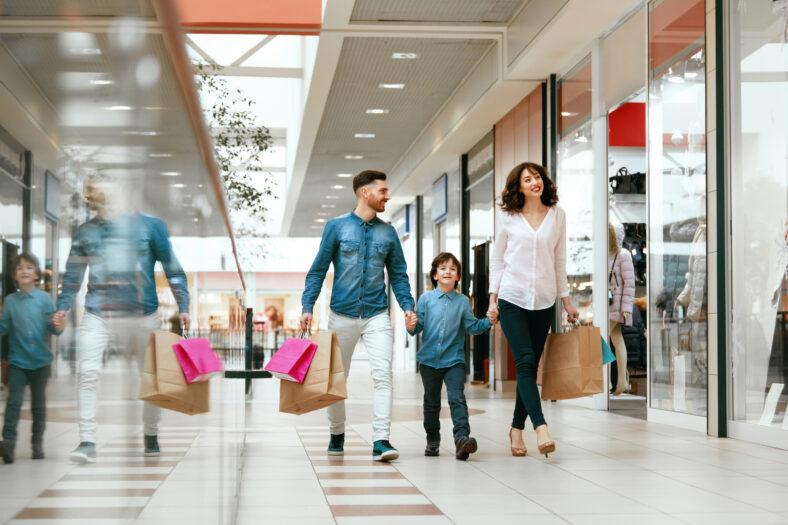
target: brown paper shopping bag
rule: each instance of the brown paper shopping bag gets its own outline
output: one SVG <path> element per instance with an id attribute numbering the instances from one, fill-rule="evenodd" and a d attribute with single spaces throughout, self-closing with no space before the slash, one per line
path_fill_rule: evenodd
<path id="1" fill-rule="evenodd" d="M 572 399 L 604 392 L 603 361 L 600 328 L 591 326 L 581 326 L 571 331 L 557 334 L 549 334 L 545 346 L 543 358 L 542 389 L 541 397 L 545 400 L 555 400 Z"/>
<path id="2" fill-rule="evenodd" d="M 324 331 L 309 336 L 310 340 L 317 344 L 317 349 L 302 384 L 290 381 L 280 381 L 280 412 L 295 414 L 302 414 L 323 408 L 347 398 L 347 392 L 340 348 L 336 336 L 333 332 Z"/>
<path id="3" fill-rule="evenodd" d="M 208 412 L 210 408 L 210 382 L 196 382 L 188 385 L 172 346 L 183 338 L 175 333 L 158 331 L 151 334 L 147 348 L 141 382 L 139 399 L 146 401 L 159 407 L 180 412 L 191 415 Z"/>

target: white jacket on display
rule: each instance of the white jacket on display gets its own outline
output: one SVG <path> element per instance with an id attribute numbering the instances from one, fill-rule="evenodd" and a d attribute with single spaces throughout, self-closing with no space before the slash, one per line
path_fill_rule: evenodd
<path id="1" fill-rule="evenodd" d="M 694 236 L 689 263 L 689 270 L 686 275 L 687 281 L 684 288 L 676 300 L 676 304 L 686 307 L 686 316 L 691 320 L 697 322 L 705 322 L 705 313 L 704 309 L 706 294 L 707 263 L 706 248 L 706 224 L 700 224 L 697 229 Z"/>
<path id="2" fill-rule="evenodd" d="M 624 226 L 617 223 L 614 227 L 619 248 L 619 253 L 608 253 L 608 262 L 609 288 L 612 293 L 613 302 L 609 306 L 609 320 L 632 326 L 632 312 L 635 293 L 635 275 L 632 257 L 629 250 L 623 248 Z M 626 312 L 630 314 L 626 319 L 623 314 Z"/>

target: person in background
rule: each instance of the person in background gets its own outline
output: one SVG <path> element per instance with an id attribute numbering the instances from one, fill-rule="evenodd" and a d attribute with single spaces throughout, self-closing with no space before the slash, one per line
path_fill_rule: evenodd
<path id="1" fill-rule="evenodd" d="M 347 377 L 356 343 L 362 337 L 368 354 L 374 386 L 373 407 L 373 443 L 372 460 L 388 461 L 398 458 L 399 452 L 389 443 L 393 397 L 392 363 L 393 345 L 393 331 L 389 317 L 384 270 L 388 272 L 391 287 L 408 321 L 416 315 L 401 244 L 395 228 L 378 218 L 377 214 L 385 211 L 385 206 L 390 197 L 385 173 L 366 169 L 353 178 L 353 188 L 358 203 L 353 211 L 332 219 L 325 225 L 318 253 L 306 277 L 302 301 L 301 330 L 310 331 L 314 305 L 319 295 L 329 266 L 334 264 L 334 281 L 332 290 L 328 329 L 336 334 L 341 351 L 344 370 Z M 328 407 L 330 439 L 327 455 L 343 455 L 346 413 L 344 400 Z"/>
<path id="2" fill-rule="evenodd" d="M 419 298 L 416 311 L 417 319 L 410 318 L 406 323 L 407 330 L 412 336 L 424 331 L 421 347 L 416 355 L 424 389 L 424 404 L 423 408 L 424 426 L 427 436 L 426 456 L 438 456 L 440 445 L 440 424 L 439 420 L 442 384 L 446 384 L 448 401 L 454 426 L 453 432 L 456 460 L 467 460 L 470 454 L 476 452 L 478 447 L 476 440 L 470 436 L 469 416 L 464 391 L 466 371 L 464 345 L 466 332 L 472 335 L 484 333 L 490 329 L 491 321 L 487 318 L 479 320 L 474 317 L 468 297 L 457 292 L 461 271 L 461 264 L 454 254 L 443 252 L 432 261 L 430 276 L 434 290 L 425 293 Z"/>
<path id="3" fill-rule="evenodd" d="M 91 179 L 86 186 L 85 197 L 91 210 L 97 212 L 96 216 L 79 227 L 74 237 L 63 278 L 62 291 L 57 302 L 58 313 L 65 314 L 71 307 L 89 267 L 89 274 L 85 304 L 86 311 L 77 334 L 79 428 L 80 442 L 69 457 L 74 463 L 96 462 L 96 436 L 97 388 L 104 351 L 112 335 L 130 356 L 136 358 L 142 374 L 146 347 L 151 333 L 161 329 L 162 321 L 159 312 L 154 270 L 157 261 L 161 263 L 179 308 L 180 328 L 185 331 L 190 328 L 189 295 L 186 276 L 172 249 L 167 228 L 162 220 L 123 206 L 133 194 L 133 187 L 115 181 Z M 159 456 L 158 431 L 161 409 L 146 402 L 143 409 L 144 455 Z"/>
<path id="4" fill-rule="evenodd" d="M 539 391 L 536 382 L 537 370 L 547 336 L 555 316 L 555 302 L 559 298 L 570 322 L 576 321 L 579 315 L 569 298 L 569 289 L 566 271 L 566 213 L 557 205 L 558 199 L 557 191 L 544 166 L 528 162 L 518 165 L 509 173 L 501 198 L 502 213 L 498 225 L 490 268 L 490 304 L 487 316 L 492 320 L 500 318 L 501 325 L 514 357 L 517 375 L 517 393 L 512 426 L 509 432 L 512 456 L 526 456 L 526 450 L 522 435 L 526 419 L 529 415 L 536 433 L 539 452 L 546 455 L 555 451 L 542 410 Z"/>
<path id="5" fill-rule="evenodd" d="M 41 279 L 41 269 L 37 258 L 29 253 L 22 253 L 13 261 L 14 277 L 19 290 L 6 297 L 0 317 L 0 335 L 9 335 L 9 359 L 8 382 L 9 389 L 0 446 L 0 455 L 6 464 L 14 462 L 18 423 L 25 389 L 28 384 L 31 390 L 32 432 L 32 459 L 44 459 L 43 436 L 46 423 L 46 406 L 45 393 L 53 358 L 49 342 L 49 334 L 59 335 L 65 327 L 65 313 L 55 314 L 51 296 L 35 287 Z"/>

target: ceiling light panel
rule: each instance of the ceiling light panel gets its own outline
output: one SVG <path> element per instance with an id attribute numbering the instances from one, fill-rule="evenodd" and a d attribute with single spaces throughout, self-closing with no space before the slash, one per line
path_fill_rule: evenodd
<path id="1" fill-rule="evenodd" d="M 366 109 L 366 114 L 388 114 L 390 110 L 386 109 L 378 108 L 374 108 L 372 109 Z"/>
<path id="2" fill-rule="evenodd" d="M 403 89 L 405 88 L 405 84 L 403 83 L 381 83 L 377 85 L 381 89 Z"/>
<path id="3" fill-rule="evenodd" d="M 419 54 L 410 52 L 396 52 L 392 54 L 392 59 L 407 60 L 414 60 L 419 58 Z"/>

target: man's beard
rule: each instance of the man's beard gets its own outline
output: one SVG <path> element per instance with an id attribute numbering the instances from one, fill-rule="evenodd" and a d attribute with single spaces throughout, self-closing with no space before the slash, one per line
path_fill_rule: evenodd
<path id="1" fill-rule="evenodd" d="M 376 212 L 381 213 L 385 211 L 385 206 L 386 202 L 381 200 L 379 200 L 372 203 L 371 206 Z"/>

